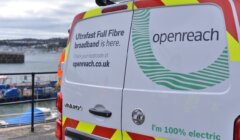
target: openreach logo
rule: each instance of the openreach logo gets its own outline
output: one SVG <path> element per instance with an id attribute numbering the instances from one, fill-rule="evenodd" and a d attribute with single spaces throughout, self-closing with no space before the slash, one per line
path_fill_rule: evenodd
<path id="1" fill-rule="evenodd" d="M 229 56 L 228 49 L 227 45 L 222 47 L 222 48 L 209 64 L 193 71 L 189 72 L 183 72 L 172 70 L 162 64 L 155 55 L 152 47 L 151 42 L 157 43 L 160 45 L 174 46 L 172 45 L 167 45 L 174 42 L 180 43 L 178 42 L 198 42 L 202 41 L 204 42 L 208 41 L 217 42 L 221 41 L 220 38 L 220 32 L 213 27 L 206 30 L 199 31 L 195 31 L 175 32 L 155 33 L 151 38 L 149 27 L 151 14 L 149 9 L 145 9 L 143 10 L 139 10 L 135 12 L 133 19 L 132 41 L 135 57 L 140 69 L 142 70 L 145 76 L 149 78 L 153 82 L 158 85 L 172 90 L 180 90 L 184 91 L 201 90 L 221 84 L 229 78 Z M 191 43 L 191 50 L 198 43 Z M 209 42 L 205 46 L 210 48 Z M 183 45 L 179 45 L 180 48 Z"/>
<path id="2" fill-rule="evenodd" d="M 182 32 L 178 32 L 172 33 L 174 32 L 166 33 L 155 33 L 152 38 L 154 43 L 159 43 L 161 46 L 163 43 L 178 42 L 183 42 L 188 41 L 186 42 L 191 42 L 196 41 L 194 42 L 207 41 L 218 41 L 219 39 L 219 31 L 218 31 L 213 28 L 209 29 L 211 30 L 201 31 L 196 31 Z"/>

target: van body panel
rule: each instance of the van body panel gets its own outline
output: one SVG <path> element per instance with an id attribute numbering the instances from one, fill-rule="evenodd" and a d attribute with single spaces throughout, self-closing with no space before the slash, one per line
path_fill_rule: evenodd
<path id="1" fill-rule="evenodd" d="M 61 92 L 63 93 L 63 111 L 62 115 L 63 135 L 66 129 L 70 131 L 62 138 L 66 140 L 82 138 L 95 139 L 128 140 L 191 140 L 195 139 L 224 140 L 233 140 L 234 122 L 240 114 L 240 96 L 239 92 L 240 72 L 239 27 L 236 23 L 240 3 L 236 0 L 231 1 L 219 0 L 186 0 L 182 1 L 164 0 L 134 0 L 94 9 L 77 15 L 72 24 L 65 55 L 63 80 Z M 116 10 L 127 8 L 126 10 Z"/>
<path id="2" fill-rule="evenodd" d="M 238 46 L 230 46 L 229 39 L 229 34 L 234 38 L 235 44 L 239 45 L 237 32 L 235 22 L 231 23 L 224 18 L 225 13 L 219 4 L 213 3 L 207 3 L 203 4 L 199 4 L 163 7 L 146 8 L 143 6 L 139 9 L 134 10 L 132 30 L 127 64 L 126 79 L 123 96 L 123 130 L 156 138 L 165 138 L 171 140 L 180 140 L 203 139 L 224 140 L 233 139 L 233 131 L 234 121 L 240 113 L 239 109 L 240 105 L 238 92 L 240 88 L 237 83 L 240 82 L 239 74 L 240 66 L 238 59 L 232 56 L 231 47 L 240 47 Z M 194 37 L 196 32 L 203 35 L 206 30 L 213 37 L 215 32 L 219 38 L 212 39 L 202 38 L 204 40 L 182 38 L 181 33 L 188 32 Z M 134 110 L 141 109 L 145 116 L 145 122 L 141 125 L 134 124 L 132 116 Z M 226 56 L 222 59 L 220 56 Z M 229 28 L 229 33 L 226 32 Z M 232 19 L 231 17 L 226 19 Z"/>
<path id="3" fill-rule="evenodd" d="M 61 90 L 63 94 L 63 114 L 66 119 L 64 127 L 64 132 L 67 127 L 76 129 L 85 133 L 107 138 L 112 138 L 106 133 L 99 133 L 100 130 L 108 130 L 112 135 L 116 133 L 121 140 L 121 136 L 116 129 L 121 130 L 121 112 L 123 84 L 125 75 L 125 69 L 129 36 L 133 11 L 129 10 L 125 10 L 125 11 L 99 15 L 98 13 L 96 17 L 91 17 L 96 11 L 80 16 L 84 19 L 74 23 L 72 28 L 69 42 L 69 48 L 68 57 L 65 65 L 63 85 Z M 68 125 L 68 120 L 77 121 L 77 124 L 73 125 Z M 111 115 L 104 116 L 104 112 L 109 111 Z M 87 126 L 90 128 L 85 128 Z"/>
<path id="4" fill-rule="evenodd" d="M 230 1 L 231 7 L 232 5 L 234 19 L 235 19 L 236 26 L 239 27 L 240 25 L 240 1 L 236 0 L 232 0 L 234 1 Z M 238 40 L 240 40 L 240 29 L 238 28 L 237 27 L 238 36 Z"/>

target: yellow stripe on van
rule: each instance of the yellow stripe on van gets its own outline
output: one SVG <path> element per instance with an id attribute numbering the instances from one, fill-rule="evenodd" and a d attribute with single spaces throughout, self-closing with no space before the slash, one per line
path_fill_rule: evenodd
<path id="1" fill-rule="evenodd" d="M 116 130 L 116 131 L 113 136 L 112 136 L 110 140 L 121 140 L 121 131 L 120 130 Z M 124 140 L 125 140 L 125 139 L 124 138 Z"/>
<path id="2" fill-rule="evenodd" d="M 163 138 L 155 138 L 155 140 L 167 140 L 169 139 Z"/>
<path id="3" fill-rule="evenodd" d="M 101 8 L 95 8 L 97 9 L 90 10 L 86 12 L 83 18 L 84 19 L 90 18 L 93 17 L 101 15 L 102 11 L 101 12 Z"/>
<path id="4" fill-rule="evenodd" d="M 235 40 L 233 36 L 228 32 L 227 33 L 228 44 L 229 48 L 230 56 L 231 61 L 236 61 L 234 62 L 238 61 L 239 63 L 240 59 L 240 45 L 237 40 Z"/>
<path id="5" fill-rule="evenodd" d="M 198 0 L 162 0 L 162 1 L 166 6 L 175 5 L 188 4 L 195 4 L 199 3 Z"/>
<path id="6" fill-rule="evenodd" d="M 133 140 L 131 138 L 126 131 L 122 131 L 123 137 L 124 140 Z"/>
<path id="7" fill-rule="evenodd" d="M 133 7 L 133 2 L 128 2 L 128 10 L 132 10 L 133 8 L 136 9 L 137 9 L 137 5 L 136 7 L 135 3 Z"/>
<path id="8" fill-rule="evenodd" d="M 63 127 L 67 118 L 67 116 L 63 115 L 62 118 L 62 125 Z"/>
<path id="9" fill-rule="evenodd" d="M 84 122 L 79 122 L 76 129 L 79 131 L 89 134 L 91 134 L 96 126 L 96 125 Z"/>
<path id="10" fill-rule="evenodd" d="M 68 58 L 69 49 L 70 47 L 70 43 L 68 43 L 66 48 L 65 51 L 64 62 L 66 62 Z"/>

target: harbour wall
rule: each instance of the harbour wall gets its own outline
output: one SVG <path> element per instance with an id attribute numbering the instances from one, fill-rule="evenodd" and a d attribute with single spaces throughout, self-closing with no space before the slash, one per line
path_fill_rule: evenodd
<path id="1" fill-rule="evenodd" d="M 25 59 L 25 57 L 23 53 L 12 53 L 6 52 L 8 53 L 0 52 L 0 64 L 9 64 L 13 63 L 11 64 L 21 63 L 19 64 L 24 63 Z"/>

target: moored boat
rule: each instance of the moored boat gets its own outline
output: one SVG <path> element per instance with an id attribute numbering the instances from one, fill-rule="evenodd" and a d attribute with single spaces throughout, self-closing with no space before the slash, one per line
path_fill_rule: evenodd
<path id="1" fill-rule="evenodd" d="M 32 116 L 31 117 L 32 113 L 30 108 L 29 110 L 24 113 L 18 115 L 10 118 L 8 118 L 4 120 L 0 120 L 0 127 L 2 128 L 18 126 L 27 125 L 31 124 L 31 120 Z M 49 108 L 44 108 L 36 107 L 38 108 L 34 108 L 34 124 L 47 122 L 54 121 L 58 116 L 57 112 L 52 110 Z"/>

